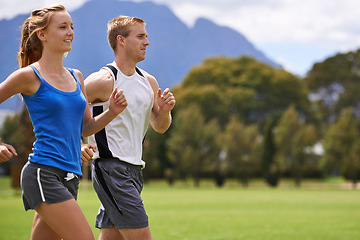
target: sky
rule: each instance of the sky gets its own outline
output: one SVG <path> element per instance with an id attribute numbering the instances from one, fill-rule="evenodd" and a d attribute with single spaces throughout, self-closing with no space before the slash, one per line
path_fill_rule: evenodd
<path id="1" fill-rule="evenodd" d="M 356 0 L 150 0 L 153 2 L 166 5 L 186 24 L 191 28 L 199 17 L 204 17 L 219 25 L 229 27 L 241 33 L 259 50 L 271 59 L 283 65 L 286 70 L 303 78 L 313 65 L 337 54 L 357 50 L 360 46 L 360 24 L 359 20 L 360 10 L 360 1 Z M 10 19 L 19 14 L 29 14 L 31 10 L 55 3 L 61 3 L 70 11 L 82 6 L 87 0 L 0 0 L 0 19 Z M 133 0 L 138 3 L 144 0 Z"/>

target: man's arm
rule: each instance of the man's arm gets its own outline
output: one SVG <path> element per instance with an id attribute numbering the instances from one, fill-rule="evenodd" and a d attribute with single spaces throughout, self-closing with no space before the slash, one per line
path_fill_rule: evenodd
<path id="1" fill-rule="evenodd" d="M 113 85 L 114 83 L 112 75 L 106 70 L 102 69 L 97 72 L 93 73 L 87 77 L 84 81 L 84 84 L 87 97 L 89 103 L 104 102 L 106 102 L 109 98 L 113 90 Z"/>
<path id="2" fill-rule="evenodd" d="M 127 107 L 127 102 L 122 90 L 119 90 L 116 88 L 112 91 L 113 83 L 112 77 L 107 79 L 105 70 L 100 70 L 99 72 L 95 73 L 88 77 L 86 81 L 88 85 L 85 85 L 85 81 L 83 81 L 80 72 L 78 77 L 83 87 L 83 93 L 88 103 L 103 102 L 109 100 L 109 108 L 99 115 L 93 118 L 91 115 L 89 106 L 87 106 L 85 110 L 84 121 L 82 136 L 85 137 L 89 136 L 99 131 L 103 128 L 110 122 L 120 113 Z M 90 96 L 89 98 L 86 92 L 89 92 Z M 108 90 L 111 95 L 107 95 Z"/>
<path id="3" fill-rule="evenodd" d="M 154 130 L 160 133 L 164 133 L 170 127 L 172 120 L 171 111 L 175 105 L 175 98 L 168 88 L 165 89 L 163 94 L 155 78 L 151 75 L 146 72 L 145 73 L 153 89 L 154 93 L 154 105 L 151 113 L 150 122 Z"/>

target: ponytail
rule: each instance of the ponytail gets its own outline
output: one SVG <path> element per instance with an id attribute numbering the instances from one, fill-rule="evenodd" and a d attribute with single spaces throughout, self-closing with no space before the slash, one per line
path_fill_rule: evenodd
<path id="1" fill-rule="evenodd" d="M 22 27 L 21 42 L 19 51 L 18 56 L 19 68 L 25 67 L 37 61 L 41 58 L 43 48 L 42 43 L 37 36 L 37 31 L 46 29 L 45 28 L 49 25 L 51 18 L 53 14 L 59 11 L 65 11 L 65 7 L 61 5 L 56 5 L 52 6 L 46 7 L 42 9 L 32 11 L 31 16 L 26 19 Z"/>

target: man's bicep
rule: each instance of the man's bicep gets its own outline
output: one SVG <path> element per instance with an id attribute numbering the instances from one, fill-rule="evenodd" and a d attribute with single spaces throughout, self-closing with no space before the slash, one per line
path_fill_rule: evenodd
<path id="1" fill-rule="evenodd" d="M 97 86 L 96 85 L 98 84 L 93 76 L 94 75 L 90 75 L 90 76 L 86 78 L 84 82 L 85 90 L 88 100 L 89 103 L 93 102 L 96 98 L 98 98 L 97 94 L 100 92 L 96 91 Z"/>
<path id="2" fill-rule="evenodd" d="M 84 83 L 86 92 L 88 98 L 88 102 L 91 103 L 97 101 L 107 101 L 112 91 L 113 83 L 111 75 L 103 72 L 92 73 L 88 78 L 87 77 Z"/>

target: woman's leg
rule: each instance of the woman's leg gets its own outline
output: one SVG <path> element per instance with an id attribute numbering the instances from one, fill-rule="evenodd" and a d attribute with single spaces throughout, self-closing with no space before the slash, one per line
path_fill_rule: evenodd
<path id="1" fill-rule="evenodd" d="M 40 216 L 37 212 L 35 212 L 32 229 L 31 231 L 31 235 L 30 239 L 33 240 L 60 240 L 61 238 L 57 233 L 52 230 Z"/>
<path id="2" fill-rule="evenodd" d="M 78 204 L 74 199 L 71 199 L 60 203 L 48 204 L 44 202 L 40 204 L 36 211 L 39 217 L 35 216 L 34 221 L 40 219 L 38 223 L 34 224 L 33 228 L 34 234 L 32 234 L 32 239 L 37 240 L 42 234 L 41 229 L 45 230 L 50 234 L 49 230 L 46 228 L 49 227 L 55 233 L 63 239 L 66 240 L 93 240 L 95 239 L 91 229 Z"/>

